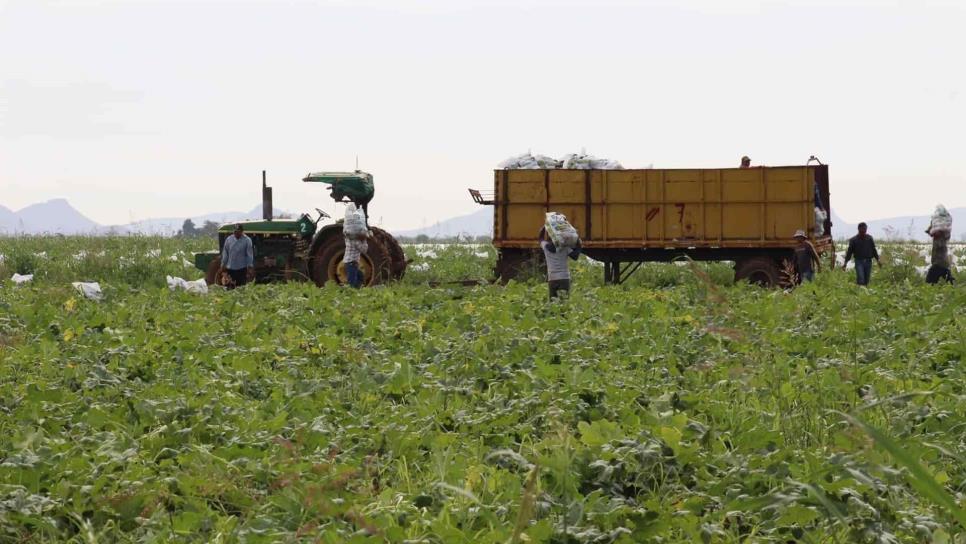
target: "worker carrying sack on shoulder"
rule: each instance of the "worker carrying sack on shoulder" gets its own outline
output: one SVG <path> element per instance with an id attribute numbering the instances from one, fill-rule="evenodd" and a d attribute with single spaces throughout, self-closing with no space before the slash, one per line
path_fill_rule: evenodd
<path id="1" fill-rule="evenodd" d="M 365 213 L 362 209 L 356 208 L 355 204 L 351 203 L 347 205 L 343 227 L 343 232 L 345 237 L 360 240 L 366 238 L 368 229 L 366 223 Z"/>
<path id="2" fill-rule="evenodd" d="M 553 244 L 558 248 L 576 248 L 579 242 L 579 236 L 575 228 L 569 223 L 564 215 L 556 212 L 546 213 L 545 228 Z"/>

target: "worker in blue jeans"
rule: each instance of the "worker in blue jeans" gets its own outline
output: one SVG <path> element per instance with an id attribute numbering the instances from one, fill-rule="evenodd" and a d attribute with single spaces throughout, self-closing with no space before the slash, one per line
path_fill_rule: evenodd
<path id="1" fill-rule="evenodd" d="M 368 245 L 365 238 L 352 238 L 347 236 L 345 239 L 345 250 L 343 260 L 345 266 L 348 284 L 354 288 L 361 288 L 364 279 L 362 271 L 359 267 L 359 261 L 362 254 L 366 253 L 368 249 Z"/>
<path id="2" fill-rule="evenodd" d="M 855 259 L 856 283 L 862 286 L 867 286 L 871 278 L 872 264 L 872 258 L 876 261 L 881 269 L 881 263 L 873 238 L 867 234 L 867 224 L 863 222 L 858 225 L 858 234 L 850 239 L 843 266 L 843 270 L 854 255 Z"/>

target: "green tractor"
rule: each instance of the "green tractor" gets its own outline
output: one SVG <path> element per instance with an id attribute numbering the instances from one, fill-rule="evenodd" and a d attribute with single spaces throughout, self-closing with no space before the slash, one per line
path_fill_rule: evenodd
<path id="1" fill-rule="evenodd" d="M 262 190 L 263 202 L 263 220 L 241 221 L 245 234 L 252 238 L 254 253 L 255 283 L 279 281 L 314 281 L 319 287 L 330 281 L 345 285 L 348 280 L 342 260 L 345 247 L 341 220 L 324 224 L 323 220 L 332 218 L 316 207 L 317 218 L 304 213 L 296 219 L 276 219 L 272 217 L 272 189 L 267 186 L 263 170 Z M 368 251 L 361 257 L 359 265 L 364 277 L 363 285 L 370 286 L 399 279 L 404 275 L 407 264 L 402 248 L 392 235 L 381 229 L 370 226 L 371 236 L 368 241 Z M 307 175 L 302 181 L 328 184 L 331 198 L 339 202 L 351 202 L 365 211 L 368 219 L 368 205 L 374 194 L 373 175 L 360 171 L 350 172 L 321 172 Z M 209 285 L 220 283 L 221 250 L 227 237 L 231 235 L 236 222 L 220 226 L 218 233 L 219 250 L 195 254 L 195 266 L 206 273 L 206 281 Z"/>

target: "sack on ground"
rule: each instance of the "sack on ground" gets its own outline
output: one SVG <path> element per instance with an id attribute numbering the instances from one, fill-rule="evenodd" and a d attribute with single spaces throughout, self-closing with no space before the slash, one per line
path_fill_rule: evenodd
<path id="1" fill-rule="evenodd" d="M 208 291 L 208 287 L 204 279 L 201 279 L 193 281 L 188 281 L 178 277 L 166 276 L 167 285 L 172 291 L 180 289 L 188 292 L 200 294 L 207 294 Z"/>
<path id="2" fill-rule="evenodd" d="M 33 274 L 22 275 L 17 273 L 14 273 L 11 279 L 15 284 L 21 284 L 31 282 L 33 279 Z"/>
<path id="3" fill-rule="evenodd" d="M 86 298 L 92 300 L 99 301 L 104 297 L 98 282 L 73 282 L 72 286 Z"/>
<path id="4" fill-rule="evenodd" d="M 357 208 L 354 203 L 349 203 L 346 209 L 345 217 L 343 225 L 343 232 L 346 237 L 357 239 L 365 238 L 367 231 L 366 220 L 364 210 Z"/>
<path id="5" fill-rule="evenodd" d="M 546 230 L 552 242 L 558 249 L 563 248 L 573 248 L 577 246 L 579 242 L 579 236 L 575 228 L 569 223 L 564 215 L 556 212 L 550 212 L 546 214 L 545 225 Z"/>

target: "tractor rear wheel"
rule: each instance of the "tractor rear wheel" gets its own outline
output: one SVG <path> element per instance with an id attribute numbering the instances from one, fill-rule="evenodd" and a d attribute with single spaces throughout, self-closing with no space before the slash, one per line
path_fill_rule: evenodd
<path id="1" fill-rule="evenodd" d="M 766 257 L 762 256 L 749 258 L 736 262 L 735 269 L 735 278 L 736 282 L 744 280 L 750 283 L 766 287 L 775 287 L 781 285 L 781 275 L 778 263 L 774 258 Z"/>
<path id="2" fill-rule="evenodd" d="M 345 249 L 345 244 L 342 236 L 332 235 L 319 246 L 313 258 L 312 270 L 312 278 L 318 286 L 322 286 L 330 280 L 340 285 L 348 284 L 348 277 L 343 260 Z M 368 251 L 360 257 L 359 267 L 363 275 L 363 286 L 370 286 L 382 283 L 389 279 L 389 258 L 387 249 L 377 240 L 370 239 L 368 243 Z"/>
<path id="3" fill-rule="evenodd" d="M 403 249 L 395 238 L 385 230 L 377 227 L 369 227 L 375 238 L 388 250 L 390 258 L 390 275 L 392 280 L 399 280 L 404 276 L 406 268 L 408 264 Z"/>

